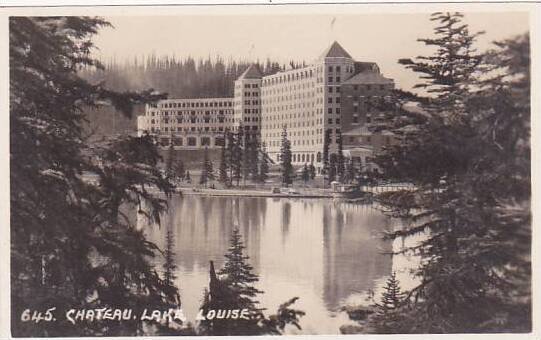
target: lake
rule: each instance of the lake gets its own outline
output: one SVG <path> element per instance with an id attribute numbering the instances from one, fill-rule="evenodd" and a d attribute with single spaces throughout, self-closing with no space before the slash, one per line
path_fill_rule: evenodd
<path id="1" fill-rule="evenodd" d="M 149 226 L 142 217 L 138 218 L 139 227 L 144 228 L 148 238 L 164 249 L 166 227 L 173 231 L 178 269 L 177 273 L 183 309 L 188 319 L 193 322 L 200 306 L 204 288 L 208 287 L 209 273 L 209 261 L 214 261 L 218 270 L 223 265 L 232 227 L 238 226 L 246 246 L 245 254 L 250 257 L 249 261 L 260 278 L 257 287 L 265 292 L 258 299 L 267 310 L 268 314 L 275 312 L 280 304 L 295 296 L 301 297 L 293 307 L 303 310 L 306 314 L 301 320 L 302 331 L 294 332 L 300 334 L 339 334 L 339 326 L 350 322 L 346 313 L 338 310 L 345 305 L 363 303 L 369 290 L 377 291 L 397 264 L 397 260 L 383 254 L 393 248 L 391 242 L 381 240 L 381 233 L 394 227 L 397 222 L 387 217 L 372 206 L 322 199 L 223 197 L 186 195 L 171 197 L 169 212 L 164 215 L 161 227 Z"/>

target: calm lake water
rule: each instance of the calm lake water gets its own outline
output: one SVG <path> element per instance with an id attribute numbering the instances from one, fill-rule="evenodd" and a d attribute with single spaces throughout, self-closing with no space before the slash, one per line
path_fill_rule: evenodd
<path id="1" fill-rule="evenodd" d="M 238 226 L 243 236 L 249 261 L 260 278 L 257 287 L 265 292 L 259 299 L 262 306 L 268 309 L 269 314 L 277 309 L 278 305 L 295 296 L 300 297 L 295 306 L 307 313 L 300 322 L 303 330 L 294 333 L 309 334 L 339 334 L 339 326 L 349 322 L 346 313 L 338 311 L 345 305 L 359 303 L 365 299 L 367 290 L 377 290 L 393 269 L 393 261 L 390 256 L 381 253 L 390 251 L 393 245 L 380 239 L 381 232 L 393 227 L 393 221 L 371 206 L 320 199 L 254 198 L 230 197 L 208 197 L 186 195 L 182 197 L 176 196 L 171 199 L 169 212 L 164 216 L 161 228 L 150 226 L 139 217 L 139 227 L 143 227 L 148 237 L 163 249 L 167 227 L 173 229 L 178 270 L 178 285 L 180 289 L 183 309 L 188 319 L 193 321 L 199 309 L 204 288 L 208 286 L 210 260 L 215 261 L 216 267 L 221 268 L 229 243 L 230 234 L 233 227 Z"/>

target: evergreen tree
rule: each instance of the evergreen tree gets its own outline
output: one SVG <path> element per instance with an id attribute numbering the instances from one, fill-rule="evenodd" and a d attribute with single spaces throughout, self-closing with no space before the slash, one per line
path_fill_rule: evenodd
<path id="1" fill-rule="evenodd" d="M 345 159 L 343 153 L 343 148 L 342 135 L 340 131 L 337 135 L 338 148 L 336 170 L 337 175 L 340 182 L 344 182 L 345 168 Z"/>
<path id="2" fill-rule="evenodd" d="M 345 172 L 344 181 L 346 183 L 350 183 L 354 181 L 357 177 L 357 170 L 355 166 L 355 163 L 353 158 L 351 158 L 347 160 Z"/>
<path id="3" fill-rule="evenodd" d="M 208 152 L 208 148 L 206 147 L 205 146 L 204 154 L 204 158 L 202 163 L 202 167 L 200 179 L 199 184 L 204 184 L 206 188 L 209 181 L 211 181 L 215 179 L 212 161 L 209 158 Z"/>
<path id="4" fill-rule="evenodd" d="M 331 130 L 327 129 L 325 132 L 323 148 L 323 159 L 322 157 L 323 164 L 321 172 L 324 176 L 324 181 L 327 180 L 330 184 L 329 175 L 329 165 L 330 167 L 329 160 L 329 156 L 330 138 Z"/>
<path id="5" fill-rule="evenodd" d="M 185 168 L 183 161 L 179 159 L 177 159 L 174 164 L 173 168 L 174 172 L 176 175 L 180 180 L 184 180 L 186 171 Z"/>
<path id="6" fill-rule="evenodd" d="M 246 135 L 245 140 L 245 142 L 242 154 L 241 161 L 242 161 L 241 166 L 242 177 L 243 181 L 243 185 L 246 185 L 246 180 L 249 178 L 252 166 L 251 161 L 252 163 L 253 157 L 252 159 L 253 155 L 254 147 L 253 142 L 249 135 Z"/>
<path id="7" fill-rule="evenodd" d="M 167 285 L 173 286 L 176 279 L 177 279 L 176 272 L 177 267 L 175 259 L 176 253 L 175 255 L 174 249 L 175 245 L 173 232 L 172 232 L 171 228 L 168 228 L 166 235 L 164 255 L 164 262 L 163 266 L 164 272 L 164 280 Z"/>
<path id="8" fill-rule="evenodd" d="M 205 314 L 208 310 L 241 309 L 247 309 L 248 313 L 243 318 L 235 319 L 221 319 L 217 318 L 201 321 L 198 328 L 200 335 L 281 335 L 286 325 L 291 324 L 300 329 L 299 318 L 306 313 L 289 307 L 299 298 L 293 298 L 280 306 L 276 314 L 267 318 L 262 314 L 263 309 L 258 306 L 257 295 L 264 293 L 253 286 L 259 279 L 257 275 L 253 273 L 253 267 L 248 263 L 249 257 L 244 255 L 245 248 L 238 228 L 233 228 L 228 251 L 225 255 L 226 261 L 223 268 L 216 274 L 213 262 L 210 263 L 210 275 L 209 290 L 205 292 L 202 304 L 202 309 Z"/>
<path id="9" fill-rule="evenodd" d="M 175 175 L 174 174 L 173 166 L 175 162 L 175 158 L 173 142 L 173 135 L 171 135 L 170 140 L 167 156 L 165 166 L 165 175 L 172 179 Z"/>
<path id="10" fill-rule="evenodd" d="M 260 159 L 259 155 L 261 152 L 261 147 L 257 136 L 253 136 L 251 140 L 249 156 L 249 173 L 252 180 L 257 181 L 259 177 Z"/>
<path id="11" fill-rule="evenodd" d="M 243 168 L 242 166 L 243 162 L 244 144 L 244 130 L 243 126 L 239 126 L 239 129 L 234 138 L 232 146 L 231 157 L 231 163 L 230 161 L 232 172 L 231 179 L 236 181 L 237 188 L 239 186 L 240 180 L 242 177 L 242 172 Z"/>
<path id="12" fill-rule="evenodd" d="M 329 183 L 336 181 L 337 169 L 337 158 L 336 154 L 331 154 L 330 159 L 328 170 L 328 179 Z"/>
<path id="13" fill-rule="evenodd" d="M 119 93 L 100 85 L 94 85 L 79 77 L 76 72 L 83 67 L 102 67 L 97 61 L 91 58 L 92 37 L 99 29 L 110 25 L 97 17 L 9 17 L 10 51 L 10 190 L 11 294 L 11 314 L 20 316 L 25 309 L 44 311 L 54 305 L 57 313 L 64 314 L 67 309 L 128 308 L 137 313 L 143 308 L 160 309 L 179 303 L 177 289 L 161 280 L 152 262 L 157 255 L 157 248 L 122 214 L 121 206 L 133 205 L 154 222 L 159 222 L 159 217 L 165 208 L 165 199 L 153 195 L 146 188 L 153 187 L 169 195 L 174 187 L 158 168 L 160 157 L 152 138 L 146 134 L 140 137 L 121 136 L 90 144 L 84 132 L 85 117 L 83 109 L 109 103 L 129 118 L 135 106 L 163 98 L 152 91 Z M 22 337 L 92 336 L 101 334 L 107 336 L 140 334 L 156 323 L 135 319 L 122 322 L 104 320 L 98 322 L 72 324 L 62 317 L 55 322 L 29 323 L 12 317 L 12 335 Z M 84 173 L 96 174 L 97 181 L 86 181 Z"/>
<path id="14" fill-rule="evenodd" d="M 268 159 L 269 156 L 266 152 L 266 145 L 264 141 L 263 143 L 261 152 L 259 156 L 260 158 L 260 164 L 258 180 L 263 183 L 268 179 L 269 168 Z"/>
<path id="15" fill-rule="evenodd" d="M 379 309 L 378 312 L 380 315 L 384 315 L 399 308 L 403 302 L 403 294 L 401 291 L 398 279 L 396 277 L 396 273 L 392 272 L 390 276 L 387 280 L 382 295 L 381 301 L 378 305 Z"/>
<path id="16" fill-rule="evenodd" d="M 310 171 L 307 165 L 308 164 L 304 164 L 302 171 L 302 173 L 301 177 L 305 184 L 310 180 Z"/>
<path id="17" fill-rule="evenodd" d="M 290 142 L 287 137 L 287 128 L 284 124 L 282 135 L 282 142 L 281 146 L 280 155 L 282 183 L 287 186 L 292 183 L 293 170 L 291 160 L 292 162 L 291 146 Z"/>
<path id="18" fill-rule="evenodd" d="M 205 163 L 205 170 L 208 181 L 213 181 L 215 180 L 214 167 L 213 162 L 209 159 L 208 155 L 208 151 L 206 150 L 207 155 Z"/>
<path id="19" fill-rule="evenodd" d="M 219 168 L 219 176 L 218 181 L 227 187 L 230 183 L 229 184 L 228 167 L 229 167 L 228 160 L 229 158 L 227 154 L 227 149 L 226 145 L 227 141 L 227 137 L 226 137 L 228 133 L 226 131 L 226 135 L 224 135 L 224 143 L 221 148 L 221 152 Z"/>
<path id="20" fill-rule="evenodd" d="M 233 180 L 233 173 L 235 157 L 235 150 L 236 146 L 235 135 L 230 131 L 226 131 L 226 153 L 228 161 L 227 162 L 229 166 L 229 178 L 232 183 Z"/>
<path id="21" fill-rule="evenodd" d="M 402 230 L 390 234 L 389 238 L 406 237 L 425 232 L 426 238 L 419 247 L 405 249 L 422 255 L 422 262 L 417 272 L 421 279 L 420 284 L 409 292 L 412 303 L 411 309 L 401 312 L 402 324 L 410 332 L 446 333 L 450 332 L 527 331 L 531 330 L 530 189 L 530 158 L 516 155 L 529 155 L 529 114 L 530 110 L 529 39 L 525 36 L 499 43 L 496 51 L 480 55 L 475 53 L 473 46 L 477 34 L 471 34 L 460 13 L 434 13 L 431 19 L 437 23 L 434 38 L 419 40 L 436 49 L 434 55 L 401 61 L 406 67 L 421 74 L 423 81 L 416 86 L 427 92 L 429 96 L 398 91 L 389 105 L 389 114 L 381 125 L 399 136 L 401 143 L 387 149 L 375 159 L 387 176 L 397 181 L 414 183 L 414 190 L 379 195 L 380 202 L 401 213 L 412 221 Z M 415 102 L 417 110 L 412 110 L 404 102 Z"/>
<path id="22" fill-rule="evenodd" d="M 404 295 L 401 291 L 395 272 L 394 271 L 387 280 L 382 293 L 381 301 L 376 304 L 376 314 L 372 316 L 370 322 L 375 328 L 375 332 L 379 334 L 399 333 L 403 333 L 403 327 L 400 323 L 401 319 L 400 313 L 400 309 L 404 304 Z"/>
<path id="23" fill-rule="evenodd" d="M 234 228 L 232 231 L 228 252 L 225 256 L 226 262 L 218 274 L 224 276 L 223 282 L 226 283 L 236 296 L 237 302 L 243 308 L 248 308 L 254 311 L 260 311 L 256 308 L 257 300 L 255 300 L 256 294 L 263 293 L 252 285 L 259 280 L 257 275 L 253 273 L 253 267 L 247 263 L 248 257 L 243 254 L 245 247 L 242 241 L 242 237 L 238 228 Z"/>
<path id="24" fill-rule="evenodd" d="M 310 179 L 313 180 L 315 179 L 316 173 L 316 169 L 313 163 L 314 162 L 311 162 L 309 167 L 309 171 Z"/>

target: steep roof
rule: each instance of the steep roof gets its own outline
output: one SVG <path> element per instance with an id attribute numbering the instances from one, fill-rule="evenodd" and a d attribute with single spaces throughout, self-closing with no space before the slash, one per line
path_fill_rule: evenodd
<path id="1" fill-rule="evenodd" d="M 351 55 L 336 41 L 334 41 L 331 45 L 330 47 L 329 47 L 320 55 L 319 60 L 322 60 L 326 58 L 339 58 L 339 57 L 352 59 Z"/>
<path id="2" fill-rule="evenodd" d="M 394 82 L 392 79 L 383 77 L 380 73 L 368 71 L 364 71 L 357 74 L 345 81 L 341 84 L 393 84 Z"/>
<path id="3" fill-rule="evenodd" d="M 254 64 L 251 64 L 241 75 L 238 79 L 238 80 L 243 79 L 260 79 L 262 78 L 262 74 L 258 66 Z"/>

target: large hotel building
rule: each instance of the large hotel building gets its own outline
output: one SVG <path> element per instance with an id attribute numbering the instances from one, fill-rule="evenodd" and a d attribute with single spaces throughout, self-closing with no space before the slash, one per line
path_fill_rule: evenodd
<path id="1" fill-rule="evenodd" d="M 264 77 L 256 65 L 251 66 L 235 81 L 234 98 L 176 99 L 163 100 L 154 105 L 148 105 L 145 114 L 138 117 L 138 133 L 148 132 L 156 136 L 164 147 L 171 143 L 178 149 L 216 148 L 223 144 L 224 131 L 244 129 L 246 135 L 256 136 L 265 143 L 268 154 L 275 161 L 279 161 L 282 131 L 285 125 L 291 143 L 293 164 L 314 163 L 319 171 L 321 167 L 325 132 L 330 130 L 329 152 L 336 153 L 338 136 L 342 135 L 345 152 L 351 156 L 365 158 L 382 145 L 390 143 L 390 136 L 373 135 L 367 131 L 365 124 L 371 122 L 378 113 L 372 104 L 388 94 L 394 87 L 394 80 L 383 77 L 376 63 L 356 61 L 335 41 L 313 64 L 305 67 L 283 71 Z"/>

